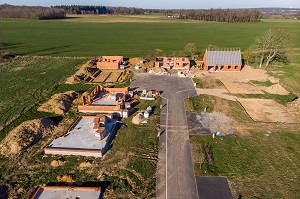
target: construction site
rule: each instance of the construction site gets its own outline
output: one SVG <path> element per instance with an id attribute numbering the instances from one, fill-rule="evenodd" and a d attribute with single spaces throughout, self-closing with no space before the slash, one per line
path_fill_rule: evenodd
<path id="1" fill-rule="evenodd" d="M 134 194 L 146 198 L 161 197 L 167 194 L 176 198 L 177 191 L 190 188 L 190 192 L 185 193 L 186 198 L 193 198 L 197 194 L 201 195 L 205 192 L 213 194 L 219 190 L 196 189 L 208 182 L 213 186 L 220 186 L 228 197 L 237 197 L 236 192 L 239 188 L 225 177 L 211 178 L 207 174 L 218 175 L 212 169 L 218 160 L 214 159 L 214 140 L 222 141 L 233 136 L 249 135 L 257 129 L 272 131 L 279 125 L 283 128 L 293 128 L 299 126 L 299 100 L 276 78 L 271 76 L 262 70 L 243 65 L 240 51 L 206 51 L 200 67 L 187 57 L 157 57 L 153 60 L 142 58 L 127 59 L 122 56 L 103 56 L 89 61 L 77 68 L 78 70 L 65 81 L 65 85 L 76 87 L 82 83 L 88 89 L 77 91 L 76 89 L 54 94 L 46 101 L 39 104 L 37 111 L 49 114 L 55 114 L 51 118 L 26 121 L 11 131 L 0 143 L 0 152 L 7 162 L 12 161 L 30 165 L 28 169 L 33 172 L 36 167 L 44 167 L 52 174 L 45 178 L 39 177 L 33 182 L 35 187 L 23 187 L 21 182 L 11 193 L 29 196 L 33 199 L 42 198 L 111 198 L 119 196 L 126 198 L 135 198 Z M 87 182 L 91 180 L 102 182 L 108 181 L 112 183 L 104 189 L 102 185 L 92 186 Z M 187 182 L 178 190 L 172 191 L 179 181 Z M 25 178 L 34 179 L 33 173 L 26 176 L 21 176 L 21 181 L 26 182 Z M 167 179 L 165 168 L 169 169 Z M 31 190 L 30 195 L 25 189 Z M 167 135 L 168 130 L 171 134 Z"/>

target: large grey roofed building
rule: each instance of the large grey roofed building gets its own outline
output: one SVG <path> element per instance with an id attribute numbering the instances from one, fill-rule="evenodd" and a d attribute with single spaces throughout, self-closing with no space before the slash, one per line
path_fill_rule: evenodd
<path id="1" fill-rule="evenodd" d="M 209 71 L 240 71 L 242 68 L 242 59 L 241 52 L 239 51 L 210 51 L 206 50 L 203 60 L 204 64 L 204 70 Z"/>
<path id="2" fill-rule="evenodd" d="M 227 65 L 240 65 L 242 64 L 241 57 L 241 52 L 239 51 L 207 51 L 207 64 L 208 66 Z"/>

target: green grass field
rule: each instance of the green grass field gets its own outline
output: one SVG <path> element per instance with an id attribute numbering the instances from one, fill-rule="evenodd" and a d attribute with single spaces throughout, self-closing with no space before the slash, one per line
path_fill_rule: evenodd
<path id="1" fill-rule="evenodd" d="M 83 60 L 77 59 L 65 59 L 43 58 L 34 59 L 28 58 L 18 58 L 10 62 L 1 64 L 0 69 L 1 76 L 0 81 L 0 115 L 1 113 L 0 122 L 1 131 L 4 126 L 5 126 L 20 117 L 31 117 L 27 114 L 28 110 L 32 114 L 31 109 L 51 96 L 51 95 L 57 88 L 60 92 L 66 89 L 57 86 L 63 82 L 66 78 L 75 72 L 75 66 L 84 62 Z M 4 134 L 0 133 L 0 138 L 3 138 Z"/>
<path id="2" fill-rule="evenodd" d="M 231 182 L 237 196 L 241 195 L 244 198 L 300 198 L 299 180 L 300 172 L 299 168 L 300 160 L 299 146 L 300 133 L 280 132 L 275 132 L 267 134 L 264 132 L 253 132 L 248 136 L 234 136 L 218 137 L 214 139 L 212 137 L 194 136 L 191 138 L 191 142 L 198 147 L 199 153 L 204 154 L 204 144 L 207 143 L 211 144 L 215 166 L 209 166 L 207 161 L 195 164 L 195 171 L 197 175 L 216 175 L 227 176 Z"/>
<path id="3" fill-rule="evenodd" d="M 123 55 L 127 57 L 142 56 L 153 54 L 155 49 L 161 49 L 163 54 L 167 54 L 172 55 L 184 51 L 184 46 L 190 42 L 196 43 L 199 49 L 204 49 L 210 44 L 222 47 L 239 47 L 243 50 L 249 47 L 256 37 L 270 28 L 279 27 L 289 28 L 294 35 L 295 47 L 300 47 L 300 23 L 294 22 L 272 22 L 266 21 L 259 23 L 239 23 L 235 24 L 173 20 L 160 19 L 162 16 L 154 17 L 149 17 L 126 16 L 122 17 L 116 16 L 89 16 L 77 18 L 71 18 L 64 20 L 54 20 L 44 21 L 13 19 L 0 19 L 0 38 L 5 44 L 4 50 L 14 54 L 29 55 L 72 56 L 98 56 L 102 54 L 107 55 Z M 149 18 L 153 20 L 157 22 L 148 22 Z"/>

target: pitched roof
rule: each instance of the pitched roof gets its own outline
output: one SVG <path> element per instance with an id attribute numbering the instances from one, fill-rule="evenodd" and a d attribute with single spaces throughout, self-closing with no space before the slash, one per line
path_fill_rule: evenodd
<path id="1" fill-rule="evenodd" d="M 208 66 L 227 65 L 241 65 L 242 63 L 241 56 L 241 52 L 239 51 L 206 51 L 206 56 L 207 64 Z"/>

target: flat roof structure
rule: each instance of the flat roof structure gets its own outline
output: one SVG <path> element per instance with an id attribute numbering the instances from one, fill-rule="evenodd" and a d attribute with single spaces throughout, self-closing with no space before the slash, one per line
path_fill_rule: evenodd
<path id="1" fill-rule="evenodd" d="M 101 198 L 102 193 L 101 192 L 101 188 L 99 187 L 81 187 L 61 186 L 40 186 L 31 198 L 32 199 L 97 199 Z"/>
<path id="2" fill-rule="evenodd" d="M 75 121 L 64 136 L 59 137 L 54 140 L 46 147 L 44 149 L 45 154 L 49 154 L 70 155 L 76 155 L 87 156 L 102 157 L 108 149 L 111 142 L 117 130 L 117 123 L 116 119 L 111 118 L 102 116 L 81 116 Z"/>

